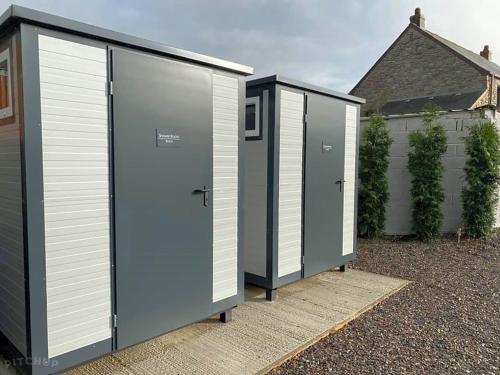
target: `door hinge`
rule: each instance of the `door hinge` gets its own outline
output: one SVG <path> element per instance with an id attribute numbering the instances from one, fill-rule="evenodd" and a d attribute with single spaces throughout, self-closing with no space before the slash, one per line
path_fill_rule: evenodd
<path id="1" fill-rule="evenodd" d="M 107 86 L 107 92 L 109 96 L 112 96 L 113 94 L 113 81 L 108 81 Z"/>
<path id="2" fill-rule="evenodd" d="M 117 328 L 117 316 L 115 313 L 112 317 L 112 328 Z"/>
<path id="3" fill-rule="evenodd" d="M 306 264 L 304 263 L 305 257 L 303 254 L 301 258 L 302 265 Z"/>

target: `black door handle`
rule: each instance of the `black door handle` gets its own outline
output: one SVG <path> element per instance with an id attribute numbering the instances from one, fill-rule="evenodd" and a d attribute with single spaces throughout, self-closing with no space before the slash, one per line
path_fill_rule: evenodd
<path id="1" fill-rule="evenodd" d="M 342 186 L 345 181 L 342 179 L 340 179 L 336 181 L 335 184 L 339 184 L 340 186 L 340 192 L 342 192 Z"/>
<path id="2" fill-rule="evenodd" d="M 195 194 L 203 194 L 203 205 L 206 207 L 210 206 L 209 205 L 209 194 L 211 190 L 205 186 L 204 185 L 202 189 L 196 189 L 192 192 Z"/>

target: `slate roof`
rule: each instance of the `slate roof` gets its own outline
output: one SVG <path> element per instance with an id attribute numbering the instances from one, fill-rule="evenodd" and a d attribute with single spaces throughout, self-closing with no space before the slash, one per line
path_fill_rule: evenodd
<path id="1" fill-rule="evenodd" d="M 414 114 L 422 112 L 424 106 L 428 103 L 434 103 L 446 111 L 471 109 L 476 102 L 484 93 L 484 91 L 475 91 L 473 92 L 448 94 L 444 95 L 387 101 L 380 110 L 384 115 Z M 415 29 L 444 47 L 484 74 L 492 74 L 500 79 L 500 66 L 477 53 L 467 49 L 441 36 L 411 23 L 408 26 L 361 79 L 349 93 L 354 93 L 356 89 L 361 83 L 397 43 L 404 34 L 411 28 Z"/>
<path id="2" fill-rule="evenodd" d="M 419 113 L 423 111 L 423 109 L 427 104 L 432 103 L 438 105 L 441 109 L 445 111 L 470 109 L 480 96 L 483 91 L 475 91 L 475 92 L 451 94 L 445 95 L 425 97 L 403 100 L 387 101 L 379 111 L 384 115 L 395 115 Z"/>
<path id="3" fill-rule="evenodd" d="M 418 29 L 431 37 L 435 39 L 447 47 L 460 55 L 466 59 L 471 63 L 476 66 L 490 73 L 492 73 L 499 77 L 500 77 L 500 66 L 493 62 L 479 55 L 479 54 L 469 50 L 459 45 L 425 29 L 419 28 L 418 26 L 414 26 Z"/>

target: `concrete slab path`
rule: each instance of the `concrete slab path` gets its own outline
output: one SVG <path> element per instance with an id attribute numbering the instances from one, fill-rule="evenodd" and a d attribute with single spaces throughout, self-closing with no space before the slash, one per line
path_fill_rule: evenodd
<path id="1" fill-rule="evenodd" d="M 407 281 L 349 269 L 345 274 L 337 271 L 323 273 L 279 289 L 277 300 L 273 302 L 266 302 L 264 290 L 257 288 L 248 288 L 246 292 L 246 302 L 234 310 L 232 322 L 225 324 L 219 322 L 216 317 L 187 327 L 117 353 L 105 357 L 75 369 L 67 373 L 72 375 L 123 374 L 221 374 L 249 374 L 264 373 L 317 341 L 329 333 L 334 331 L 407 285 Z"/>
<path id="2" fill-rule="evenodd" d="M 233 311 L 233 321 L 226 324 L 220 323 L 217 316 L 116 353 L 112 354 L 69 371 L 67 375 L 153 375 L 166 374 L 240 375 L 265 373 L 346 324 L 407 285 L 408 281 L 355 270 L 348 270 L 345 274 L 337 271 L 326 272 L 279 289 L 276 302 L 265 301 L 265 290 L 254 287 L 246 288 L 246 302 Z M 0 374 L 16 374 L 12 367 L 6 368 L 0 364 Z"/>

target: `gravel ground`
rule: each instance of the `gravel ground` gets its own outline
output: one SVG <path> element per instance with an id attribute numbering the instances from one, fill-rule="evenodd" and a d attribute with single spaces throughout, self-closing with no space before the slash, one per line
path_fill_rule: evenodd
<path id="1" fill-rule="evenodd" d="M 357 269 L 412 280 L 412 284 L 348 325 L 340 331 L 327 337 L 270 373 L 273 374 L 500 374 L 500 237 L 489 240 L 463 241 L 459 244 L 452 238 L 442 239 L 430 244 L 408 241 L 362 241 L 358 244 L 359 258 L 352 266 Z"/>

